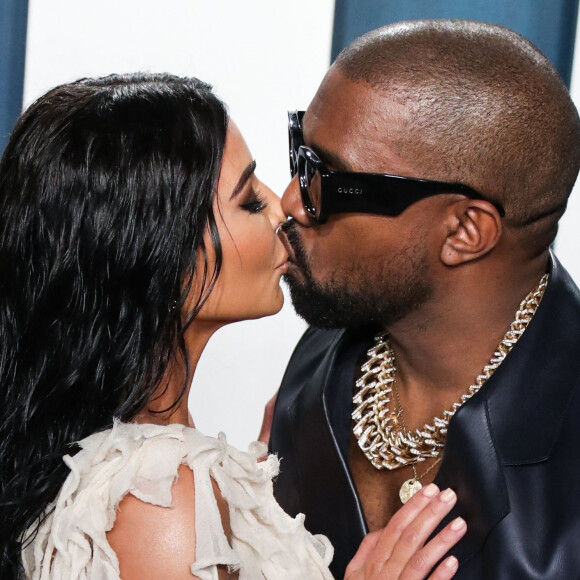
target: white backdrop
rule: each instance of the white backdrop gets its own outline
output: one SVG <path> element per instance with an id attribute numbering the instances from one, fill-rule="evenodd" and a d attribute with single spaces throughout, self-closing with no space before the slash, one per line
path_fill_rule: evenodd
<path id="1" fill-rule="evenodd" d="M 555 245 L 555 251 L 563 264 L 568 270 L 578 285 L 580 285 L 580 260 L 579 241 L 580 237 L 578 233 L 580 226 L 580 180 L 577 180 L 574 190 L 570 198 L 567 210 L 560 222 L 560 226 L 558 236 Z M 571 94 L 577 108 L 580 110 L 580 27 L 577 26 L 575 45 L 575 51 L 571 87 Z"/>
<path id="2" fill-rule="evenodd" d="M 286 109 L 306 108 L 329 64 L 334 0 L 163 0 L 30 0 L 25 82 L 25 105 L 56 84 L 87 76 L 99 76 L 115 72 L 152 71 L 196 76 L 213 84 L 230 109 L 258 162 L 258 175 L 280 195 L 288 181 Z M 230 441 L 241 448 L 257 436 L 265 403 L 276 390 L 293 347 L 304 328 L 287 301 L 282 313 L 272 318 L 236 324 L 221 330 L 210 342 L 196 373 L 189 405 L 197 427 L 208 434 L 226 430 Z M 575 192 L 562 225 L 557 243 L 557 252 L 576 280 L 580 280 L 580 256 L 577 250 L 577 230 L 580 223 L 580 192 Z M 579 57 L 575 63 L 572 93 L 580 106 L 580 61 Z"/>

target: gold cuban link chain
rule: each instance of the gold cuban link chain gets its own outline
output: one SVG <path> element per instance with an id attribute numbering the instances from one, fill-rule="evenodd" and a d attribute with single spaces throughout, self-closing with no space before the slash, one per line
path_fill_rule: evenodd
<path id="1" fill-rule="evenodd" d="M 401 412 L 393 398 L 396 375 L 396 361 L 386 333 L 378 335 L 375 339 L 375 345 L 367 352 L 369 359 L 361 366 L 362 376 L 356 381 L 352 417 L 355 423 L 353 432 L 362 451 L 375 468 L 392 470 L 439 456 L 444 445 L 449 422 L 457 410 L 480 389 L 502 362 L 526 329 L 540 303 L 548 282 L 548 274 L 545 274 L 535 289 L 531 291 L 521 303 L 514 320 L 498 346 L 490 361 L 463 395 L 450 409 L 444 411 L 441 417 L 435 417 L 430 425 L 426 425 L 421 429 L 407 430 L 400 419 Z"/>

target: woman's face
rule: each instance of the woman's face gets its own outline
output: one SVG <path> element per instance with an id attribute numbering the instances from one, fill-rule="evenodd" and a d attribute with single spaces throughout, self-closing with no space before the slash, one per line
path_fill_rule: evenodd
<path id="1" fill-rule="evenodd" d="M 198 322 L 204 321 L 219 324 L 260 317 L 278 312 L 282 306 L 284 298 L 280 286 L 280 278 L 287 270 L 287 252 L 276 234 L 276 230 L 286 218 L 281 210 L 279 198 L 257 178 L 254 172 L 255 164 L 248 148 L 237 126 L 230 120 L 227 132 L 225 147 L 213 208 L 222 246 L 223 256 L 222 268 L 216 284 L 209 298 L 196 318 Z M 208 235 L 206 241 L 207 247 L 212 248 Z M 203 272 L 203 264 L 198 268 L 197 272 Z"/>

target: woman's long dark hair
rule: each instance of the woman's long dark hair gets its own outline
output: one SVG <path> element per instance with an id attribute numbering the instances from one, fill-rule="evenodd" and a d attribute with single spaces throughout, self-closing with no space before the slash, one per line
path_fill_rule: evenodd
<path id="1" fill-rule="evenodd" d="M 22 546 L 28 542 L 69 472 L 61 457 L 77 450 L 74 443 L 93 433 L 111 426 L 114 418 L 131 420 L 154 394 L 174 356 L 186 358 L 181 310 L 194 278 L 205 288 L 191 316 L 195 315 L 219 274 L 221 251 L 212 206 L 225 141 L 228 119 L 226 109 L 207 85 L 195 79 L 139 74 L 86 79 L 53 89 L 32 105 L 18 121 L 0 164 L 0 578 L 18 577 Z M 203 236 L 209 230 L 216 261 L 209 259 Z M 195 268 L 200 256 L 205 267 Z"/>

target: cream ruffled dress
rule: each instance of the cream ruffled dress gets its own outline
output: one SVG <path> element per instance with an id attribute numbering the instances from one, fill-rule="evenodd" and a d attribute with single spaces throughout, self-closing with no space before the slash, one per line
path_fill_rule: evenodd
<path id="1" fill-rule="evenodd" d="M 193 470 L 195 484 L 196 554 L 190 572 L 203 580 L 218 580 L 217 564 L 239 571 L 240 580 L 275 579 L 293 580 L 332 579 L 328 567 L 334 551 L 326 537 L 310 535 L 304 527 L 304 515 L 290 518 L 273 498 L 272 479 L 278 472 L 278 459 L 272 455 L 260 463 L 256 459 L 265 453 L 265 445 L 255 442 L 246 453 L 229 446 L 223 433 L 216 438 L 207 437 L 195 429 L 176 424 L 167 426 L 116 423 L 112 429 L 92 435 L 80 443 L 81 451 L 73 457 L 63 458 L 71 471 L 52 507 L 51 514 L 42 524 L 34 542 L 23 550 L 23 562 L 27 578 L 35 580 L 120 580 L 119 564 L 115 553 L 107 542 L 106 533 L 113 527 L 119 502 L 128 492 L 144 502 L 166 507 L 172 504 L 172 486 L 181 464 L 187 465 Z M 230 508 L 231 546 L 226 537 L 212 486 L 213 478 Z"/>

